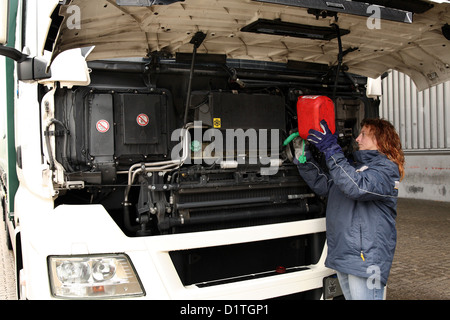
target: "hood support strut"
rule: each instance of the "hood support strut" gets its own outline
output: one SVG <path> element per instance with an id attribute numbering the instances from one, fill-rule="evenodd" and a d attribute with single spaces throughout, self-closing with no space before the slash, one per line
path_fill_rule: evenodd
<path id="1" fill-rule="evenodd" d="M 338 83 L 339 74 L 343 59 L 342 41 L 341 38 L 340 29 L 338 25 L 334 23 L 330 26 L 333 26 L 336 30 L 337 37 L 338 43 L 338 51 L 339 49 L 338 56 L 338 63 L 336 68 L 336 72 L 333 90 L 333 99 L 334 99 L 336 95 L 336 91 Z"/>
<path id="2" fill-rule="evenodd" d="M 186 126 L 189 106 L 191 93 L 191 88 L 194 71 L 194 67 L 196 54 L 198 48 L 206 37 L 206 34 L 200 31 L 199 30 L 192 38 L 190 42 L 190 43 L 194 45 L 193 50 L 191 65 L 189 77 L 188 87 L 187 94 L 185 109 L 184 120 L 183 124 Z"/>
<path id="3" fill-rule="evenodd" d="M 333 100 L 336 96 L 336 91 L 338 84 L 339 75 L 342 68 L 343 58 L 345 55 L 358 49 L 357 47 L 355 48 L 349 48 L 344 51 L 343 50 L 342 46 L 341 31 L 338 25 L 334 23 L 330 25 L 336 29 L 336 30 L 338 45 L 338 51 L 339 49 L 338 56 L 338 63 L 336 67 L 336 71 L 333 89 Z M 343 72 L 346 73 L 344 68 Z"/>

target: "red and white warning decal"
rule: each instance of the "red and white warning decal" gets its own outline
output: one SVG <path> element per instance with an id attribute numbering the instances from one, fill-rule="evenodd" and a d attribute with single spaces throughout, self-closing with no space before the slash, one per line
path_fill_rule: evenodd
<path id="1" fill-rule="evenodd" d="M 101 133 L 105 133 L 109 130 L 110 126 L 109 122 L 107 120 L 101 119 L 103 120 L 99 120 L 96 124 L 96 127 L 97 131 Z"/>
<path id="2" fill-rule="evenodd" d="M 147 126 L 149 122 L 149 118 L 147 114 L 142 113 L 137 116 L 136 120 L 138 124 L 138 125 L 143 127 Z"/>

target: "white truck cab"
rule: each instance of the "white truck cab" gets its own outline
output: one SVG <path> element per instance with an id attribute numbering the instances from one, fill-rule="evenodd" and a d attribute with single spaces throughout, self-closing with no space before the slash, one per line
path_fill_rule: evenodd
<path id="1" fill-rule="evenodd" d="M 297 100 L 304 95 L 329 96 L 333 101 L 340 144 L 347 155 L 351 155 L 362 118 L 378 116 L 379 92 L 369 98 L 366 91 L 367 77 L 378 78 L 391 67 L 409 73 L 421 89 L 449 79 L 448 24 L 450 12 L 448 4 L 434 4 L 429 1 L 409 1 L 406 8 L 379 7 L 376 1 L 308 1 L 308 6 L 288 0 L 224 1 L 196 0 L 177 1 L 97 0 L 48 1 L 2 0 L 0 35 L 2 62 L 2 102 L 1 184 L 0 194 L 4 218 L 16 259 L 18 292 L 20 299 L 264 299 L 291 297 L 310 299 L 328 299 L 341 295 L 334 271 L 324 266 L 327 253 L 325 222 L 327 200 L 313 193 L 299 175 L 293 162 L 293 147 L 288 137 L 297 131 Z M 321 162 L 323 156 L 317 151 L 314 155 Z"/>

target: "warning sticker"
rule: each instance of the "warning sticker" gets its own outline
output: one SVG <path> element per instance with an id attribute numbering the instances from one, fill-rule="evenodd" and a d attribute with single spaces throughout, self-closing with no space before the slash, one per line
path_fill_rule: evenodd
<path id="1" fill-rule="evenodd" d="M 221 128 L 221 118 L 214 118 L 213 121 L 213 127 L 216 128 Z"/>
<path id="2" fill-rule="evenodd" d="M 97 131 L 101 133 L 105 133 L 109 130 L 110 126 L 109 122 L 107 120 L 101 119 L 103 120 L 99 120 L 96 124 L 96 127 Z"/>
<path id="3" fill-rule="evenodd" d="M 137 116 L 136 120 L 138 124 L 138 125 L 143 127 L 147 126 L 149 122 L 149 118 L 146 114 L 142 113 Z"/>

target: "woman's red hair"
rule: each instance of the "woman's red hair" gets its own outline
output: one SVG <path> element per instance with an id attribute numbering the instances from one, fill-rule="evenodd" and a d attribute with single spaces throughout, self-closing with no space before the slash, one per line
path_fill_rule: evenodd
<path id="1" fill-rule="evenodd" d="M 384 119 L 373 118 L 375 119 L 364 119 L 361 124 L 361 127 L 367 126 L 374 135 L 377 141 L 378 147 L 378 151 L 386 155 L 388 159 L 392 161 L 398 165 L 400 176 L 401 181 L 404 176 L 404 164 L 405 160 L 399 135 L 396 131 L 394 126 L 388 121 Z"/>

